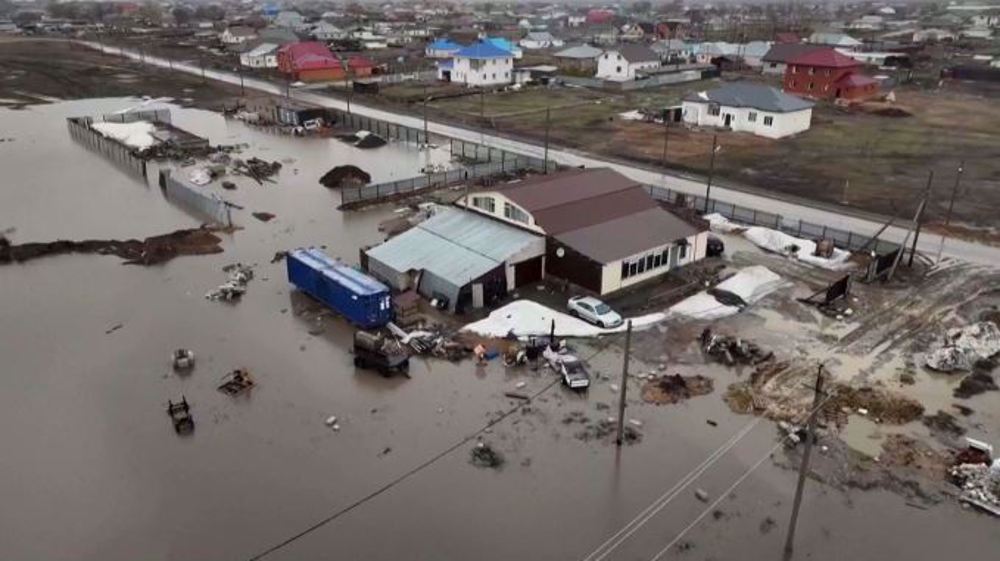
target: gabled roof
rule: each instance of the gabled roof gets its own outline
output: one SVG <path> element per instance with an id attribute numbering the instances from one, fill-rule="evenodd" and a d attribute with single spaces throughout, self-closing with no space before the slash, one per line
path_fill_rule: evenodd
<path id="1" fill-rule="evenodd" d="M 817 45 L 798 43 L 778 43 L 771 46 L 767 53 L 762 58 L 763 62 L 786 63 L 791 59 L 810 52 L 825 48 Z"/>
<path id="2" fill-rule="evenodd" d="M 836 84 L 843 87 L 862 87 L 873 84 L 877 84 L 878 82 L 872 78 L 869 77 L 862 74 L 855 73 L 851 73 L 837 80 Z"/>
<path id="3" fill-rule="evenodd" d="M 546 31 L 541 32 L 529 32 L 525 37 L 526 40 L 536 41 L 543 42 L 550 42 L 555 40 L 554 36 L 550 33 Z"/>
<path id="4" fill-rule="evenodd" d="M 231 35 L 237 37 L 251 37 L 256 35 L 256 30 L 252 27 L 240 25 L 236 25 L 228 27 L 226 31 Z"/>
<path id="5" fill-rule="evenodd" d="M 457 57 L 476 59 L 483 59 L 506 58 L 513 56 L 511 52 L 498 47 L 491 43 L 487 42 L 478 42 L 470 46 L 461 49 L 454 55 Z"/>
<path id="6" fill-rule="evenodd" d="M 611 263 L 699 233 L 698 229 L 671 213 L 659 207 L 653 207 L 628 215 L 563 233 L 553 236 L 559 241 L 579 252 L 602 264 Z"/>
<path id="7" fill-rule="evenodd" d="M 520 50 L 514 43 L 503 37 L 486 37 L 481 41 L 491 44 L 500 49 L 508 51 L 510 54 Z"/>
<path id="8" fill-rule="evenodd" d="M 271 43 L 261 43 L 246 53 L 247 56 L 252 57 L 262 56 L 270 54 L 274 52 L 278 49 L 278 45 Z"/>
<path id="9" fill-rule="evenodd" d="M 564 49 L 555 53 L 554 56 L 558 58 L 583 59 L 593 59 L 599 56 L 603 53 L 603 50 L 589 45 L 579 45 Z"/>
<path id="10" fill-rule="evenodd" d="M 861 65 L 859 61 L 838 52 L 831 48 L 821 48 L 816 50 L 810 51 L 787 60 L 788 64 L 829 68 L 848 68 L 857 67 Z"/>
<path id="11" fill-rule="evenodd" d="M 631 63 L 659 61 L 659 55 L 651 49 L 643 45 L 633 44 L 624 44 L 608 50 L 608 52 L 618 52 L 627 61 Z"/>
<path id="12" fill-rule="evenodd" d="M 757 109 L 763 111 L 781 113 L 798 111 L 811 108 L 815 104 L 811 102 L 783 92 L 773 87 L 758 84 L 744 83 L 732 83 L 716 89 L 687 95 L 683 100 L 688 101 L 705 103 L 712 102 L 729 107 L 741 107 Z"/>
<path id="13" fill-rule="evenodd" d="M 300 42 L 283 45 L 279 50 L 279 54 L 282 54 L 290 60 L 292 66 L 297 70 L 312 69 L 318 69 L 336 67 L 342 67 L 340 60 L 334 55 L 329 50 L 325 44 L 321 42 Z"/>
<path id="14" fill-rule="evenodd" d="M 446 38 L 442 38 L 436 40 L 426 47 L 431 50 L 450 51 L 456 51 L 462 50 L 463 46 Z"/>

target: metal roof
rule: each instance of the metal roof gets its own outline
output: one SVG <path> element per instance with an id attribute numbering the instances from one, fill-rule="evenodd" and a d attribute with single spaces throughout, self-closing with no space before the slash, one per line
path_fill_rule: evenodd
<path id="1" fill-rule="evenodd" d="M 292 255 L 296 258 L 311 265 L 314 269 L 321 271 L 323 275 L 331 278 L 349 289 L 354 293 L 360 295 L 369 295 L 389 292 L 389 288 L 377 280 L 337 260 L 332 259 L 320 250 L 314 248 L 292 250 Z"/>
<path id="2" fill-rule="evenodd" d="M 500 192 L 529 212 L 533 213 L 537 211 L 623 190 L 640 185 L 636 182 L 609 168 L 597 168 L 595 169 L 571 169 L 546 175 L 539 175 L 522 181 L 510 183 L 500 188 Z"/>
<path id="3" fill-rule="evenodd" d="M 589 45 L 579 45 L 577 46 L 569 47 L 554 54 L 555 57 L 560 58 L 583 59 L 593 59 L 599 56 L 603 53 L 603 50 Z"/>
<path id="4" fill-rule="evenodd" d="M 540 241 L 539 236 L 469 211 L 446 208 L 422 223 L 374 248 L 367 250 L 368 256 L 397 271 L 425 270 L 458 286 L 462 286 L 496 268 L 531 244 Z"/>
<path id="5" fill-rule="evenodd" d="M 628 257 L 646 252 L 653 249 L 699 233 L 699 229 L 669 212 L 658 207 L 653 207 L 643 211 L 553 236 L 559 241 L 602 264 L 610 263 Z"/>
<path id="6" fill-rule="evenodd" d="M 814 103 L 783 92 L 773 87 L 758 84 L 746 83 L 732 83 L 716 89 L 689 94 L 684 97 L 684 101 L 706 103 L 713 102 L 723 106 L 734 107 L 744 107 L 756 109 L 763 111 L 783 113 L 805 110 L 813 107 Z"/>
<path id="7" fill-rule="evenodd" d="M 827 47 L 801 54 L 788 60 L 788 64 L 818 67 L 825 68 L 849 68 L 861 66 L 860 62 L 850 57 L 844 55 L 831 48 Z"/>
<path id="8" fill-rule="evenodd" d="M 646 62 L 659 61 L 659 55 L 650 48 L 643 45 L 633 44 L 623 44 L 613 49 L 609 49 L 609 52 L 618 52 L 624 59 L 630 63 Z"/>
<path id="9" fill-rule="evenodd" d="M 763 56 L 762 61 L 769 62 L 784 63 L 798 56 L 823 48 L 823 47 L 815 45 L 800 43 L 778 43 L 771 46 L 767 53 Z"/>
<path id="10" fill-rule="evenodd" d="M 455 57 L 460 57 L 474 59 L 483 59 L 504 58 L 513 57 L 512 53 L 497 46 L 490 42 L 483 41 L 464 48 L 455 53 Z"/>

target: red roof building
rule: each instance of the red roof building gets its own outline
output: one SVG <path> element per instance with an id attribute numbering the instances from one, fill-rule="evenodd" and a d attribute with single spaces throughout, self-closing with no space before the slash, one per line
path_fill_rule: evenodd
<path id="1" fill-rule="evenodd" d="M 590 9 L 586 16 L 586 22 L 589 24 L 605 24 L 610 22 L 614 17 L 614 12 L 604 9 Z"/>
<path id="2" fill-rule="evenodd" d="M 833 99 L 862 100 L 878 94 L 878 85 L 875 80 L 858 73 L 862 63 L 852 58 L 844 55 L 831 48 L 822 48 L 804 53 L 788 60 L 783 82 L 783 88 L 787 92 L 818 99 Z"/>
<path id="3" fill-rule="evenodd" d="M 322 81 L 343 79 L 346 74 L 342 61 L 330 51 L 324 43 L 318 42 L 300 42 L 283 45 L 278 51 L 277 56 L 278 70 L 296 81 Z"/>
<path id="4" fill-rule="evenodd" d="M 373 72 L 375 66 L 374 62 L 363 56 L 355 55 L 348 58 L 347 65 L 349 71 L 352 76 L 357 77 L 370 76 Z"/>

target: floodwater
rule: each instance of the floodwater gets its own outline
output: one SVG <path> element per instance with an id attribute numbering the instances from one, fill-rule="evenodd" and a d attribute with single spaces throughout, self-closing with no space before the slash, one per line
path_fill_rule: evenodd
<path id="1" fill-rule="evenodd" d="M 345 513 L 269 555 L 266 559 L 582 559 L 752 420 L 729 412 L 720 395 L 736 374 L 716 366 L 702 372 L 716 379 L 716 393 L 674 406 L 652 406 L 635 400 L 639 385 L 632 382 L 627 417 L 641 421 L 642 442 L 618 450 L 607 442 L 576 439 L 580 426 L 561 422 L 568 412 L 581 411 L 594 420 L 614 414 L 597 405 L 614 403 L 622 359 L 617 339 L 580 344 L 599 380 L 587 394 L 574 394 L 554 384 L 550 373 L 414 359 L 410 379 L 387 379 L 353 368 L 348 348 L 352 329 L 335 318 L 325 318 L 317 335 L 315 314 L 296 315 L 293 310 L 309 305 L 285 283 L 283 263 L 269 263 L 275 251 L 303 245 L 327 245 L 330 253 L 355 263 L 359 246 L 379 242 L 377 223 L 392 214 L 388 207 L 350 214 L 336 211 L 337 195 L 315 183 L 333 165 L 355 163 L 380 181 L 415 175 L 428 155 L 398 144 L 365 153 L 333 141 L 272 136 L 203 112 L 184 110 L 174 122 L 219 143 L 250 142 L 243 156 L 295 161 L 286 163 L 275 185 L 244 182 L 226 196 L 247 208 L 236 216 L 243 229 L 225 237 L 223 254 L 180 258 L 158 267 L 123 266 L 116 257 L 66 255 L 0 268 L 0 443 L 0 559 L 89 560 L 248 559 L 340 511 Z M 68 138 L 64 117 L 121 108 L 125 100 L 91 100 L 0 112 L 0 136 L 16 139 L 0 145 L 0 229 L 15 227 L 14 242 L 96 237 L 141 237 L 196 225 L 198 220 Z M 922 511 L 885 492 L 843 494 L 810 481 L 797 534 L 801 559 L 943 559 L 960 550 L 971 559 L 993 559 L 1000 542 L 995 520 L 962 512 L 952 503 Z M 682 538 L 693 548 L 665 558 L 764 559 L 779 556 L 796 475 L 765 462 L 740 487 Z M 710 506 L 693 497 L 695 487 L 707 491 L 712 502 L 774 446 L 775 428 L 763 421 L 607 558 L 649 559 Z M 469 465 L 470 436 L 517 405 L 502 395 L 523 380 L 525 393 L 544 392 L 527 410 L 516 410 L 479 435 L 503 453 L 507 462 L 498 471 Z M 245 298 L 235 305 L 204 300 L 203 294 L 226 279 L 221 267 L 239 261 L 258 265 Z M 232 400 L 214 389 L 221 377 L 236 366 L 249 368 L 260 384 L 250 395 Z M 175 436 L 163 407 L 183 394 L 192 405 L 197 427 L 190 437 Z M 187 377 L 172 373 L 167 357 L 178 346 L 195 350 L 199 364 Z M 249 210 L 273 212 L 278 218 L 265 224 L 248 217 Z M 338 433 L 323 424 L 331 414 L 341 419 Z M 656 365 L 632 364 L 633 373 L 652 371 Z M 690 375 L 699 367 L 687 365 L 677 371 Z"/>

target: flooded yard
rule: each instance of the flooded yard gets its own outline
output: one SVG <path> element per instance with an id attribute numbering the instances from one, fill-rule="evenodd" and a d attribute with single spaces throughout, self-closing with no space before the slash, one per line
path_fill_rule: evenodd
<path id="1" fill-rule="evenodd" d="M 631 372 L 712 377 L 715 391 L 666 406 L 641 401 L 641 379 L 630 379 L 627 417 L 642 438 L 618 451 L 611 436 L 581 436 L 586 426 L 614 416 L 623 358 L 621 335 L 571 342 L 587 361 L 596 382 L 586 394 L 564 389 L 550 370 L 412 358 L 409 378 L 385 378 L 352 366 L 350 325 L 290 287 L 277 252 L 313 244 L 354 264 L 360 247 L 382 241 L 377 225 L 394 214 L 389 205 L 351 213 L 337 211 L 338 195 L 317 182 L 331 167 L 351 163 L 370 173 L 375 183 L 415 176 L 429 163 L 447 163 L 447 148 L 430 153 L 399 142 L 365 152 L 333 139 L 282 137 L 201 110 L 174 109 L 174 124 L 221 144 L 248 144 L 240 156 L 283 162 L 274 185 L 241 178 L 223 196 L 244 208 L 233 215 L 240 228 L 221 235 L 223 253 L 180 257 L 158 266 L 128 266 L 112 255 L 59 255 L 0 267 L 0 441 L 5 445 L 0 460 L 0 559 L 130 560 L 135 559 L 584 559 L 658 497 L 671 496 L 665 507 L 603 559 L 649 559 L 697 519 L 667 556 L 698 559 L 775 558 L 783 545 L 796 473 L 768 460 L 778 434 L 772 421 L 733 413 L 722 398 L 726 387 L 749 374 L 698 359 L 695 328 L 670 321 L 637 335 Z M 6 179 L 0 191 L 0 227 L 16 243 L 61 239 L 138 238 L 199 226 L 199 219 L 69 138 L 64 118 L 113 111 L 139 103 L 134 99 L 100 99 L 0 110 L 0 165 Z M 1000 548 L 996 521 L 946 501 L 926 510 L 889 491 L 843 489 L 809 482 L 798 530 L 799 558 L 943 560 L 961 549 L 985 553 Z M 792 321 L 772 300 L 760 310 L 723 322 L 723 327 L 760 331 L 760 344 L 779 344 L 789 333 L 843 329 L 811 313 Z M 204 295 L 227 279 L 223 268 L 236 262 L 253 266 L 254 276 L 239 303 L 209 301 Z M 168 399 L 189 401 L 197 427 L 191 436 L 177 437 L 165 412 Z M 226 372 L 246 367 L 258 386 L 235 399 L 216 390 Z M 469 455 L 480 440 L 505 458 L 498 470 L 473 466 Z M 169 357 L 175 348 L 193 349 L 198 363 L 188 375 L 173 372 Z M 852 418 L 847 439 L 869 454 L 874 428 Z M 685 330 L 693 335 L 669 364 L 660 359 Z M 991 412 L 982 414 L 983 431 L 995 438 L 1000 425 Z M 996 407 L 996 392 L 970 401 L 976 410 Z M 504 397 L 522 381 L 530 403 Z M 729 452 L 707 466 L 702 461 L 724 447 Z M 759 464 L 730 496 L 730 484 Z M 269 222 L 253 219 L 250 212 L 274 213 Z M 921 392 L 941 384 L 931 380 L 913 386 Z M 715 508 L 694 496 L 702 488 Z M 683 487 L 677 483 L 693 473 L 700 477 Z M 336 432 L 324 422 L 333 415 L 339 420 Z"/>

